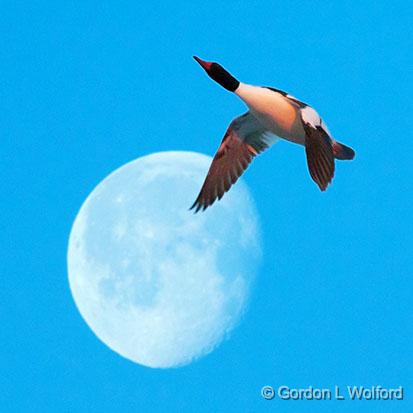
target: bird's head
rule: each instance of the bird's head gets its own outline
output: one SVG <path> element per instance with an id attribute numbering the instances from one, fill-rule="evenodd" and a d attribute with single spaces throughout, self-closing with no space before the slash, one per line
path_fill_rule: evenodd
<path id="1" fill-rule="evenodd" d="M 233 92 L 238 88 L 240 82 L 236 79 L 218 63 L 205 61 L 196 56 L 193 56 L 194 58 L 201 66 L 211 78 L 227 90 Z"/>

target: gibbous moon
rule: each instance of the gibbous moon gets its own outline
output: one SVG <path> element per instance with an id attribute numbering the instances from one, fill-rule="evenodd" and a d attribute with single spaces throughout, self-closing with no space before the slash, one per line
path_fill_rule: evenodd
<path id="1" fill-rule="evenodd" d="M 211 157 L 191 152 L 162 152 L 146 156 L 126 164 L 109 175 L 92 191 L 82 206 L 72 227 L 68 249 L 68 268 L 70 288 L 75 302 L 83 318 L 99 339 L 115 352 L 132 361 L 149 367 L 164 368 L 184 365 L 212 351 L 236 325 L 245 308 L 254 276 L 261 257 L 260 237 L 257 213 L 246 185 L 241 180 L 218 202 L 204 212 L 196 214 L 188 210 L 198 194 L 211 161 Z"/>

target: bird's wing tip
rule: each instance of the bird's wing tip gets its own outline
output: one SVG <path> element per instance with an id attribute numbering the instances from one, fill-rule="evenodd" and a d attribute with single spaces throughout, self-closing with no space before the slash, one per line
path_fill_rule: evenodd
<path id="1" fill-rule="evenodd" d="M 196 214 L 201 209 L 201 205 L 198 200 L 198 198 L 193 204 L 188 210 L 188 211 L 192 211 L 193 209 L 193 213 Z"/>

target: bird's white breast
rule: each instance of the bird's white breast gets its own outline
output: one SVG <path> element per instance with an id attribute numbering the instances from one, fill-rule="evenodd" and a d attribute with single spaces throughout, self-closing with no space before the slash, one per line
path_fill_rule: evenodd
<path id="1" fill-rule="evenodd" d="M 304 143 L 305 134 L 301 124 L 299 109 L 281 94 L 266 88 L 249 85 L 241 83 L 235 92 L 247 105 L 254 116 L 270 131 L 276 135 L 298 143 Z"/>

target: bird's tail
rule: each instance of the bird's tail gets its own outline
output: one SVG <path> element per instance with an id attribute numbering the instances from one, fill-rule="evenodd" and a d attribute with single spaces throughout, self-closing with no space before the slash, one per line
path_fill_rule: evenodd
<path id="1" fill-rule="evenodd" d="M 333 145 L 333 150 L 334 156 L 336 159 L 343 160 L 352 160 L 355 156 L 355 151 L 351 148 L 343 144 L 336 141 L 334 141 L 332 145 Z"/>

